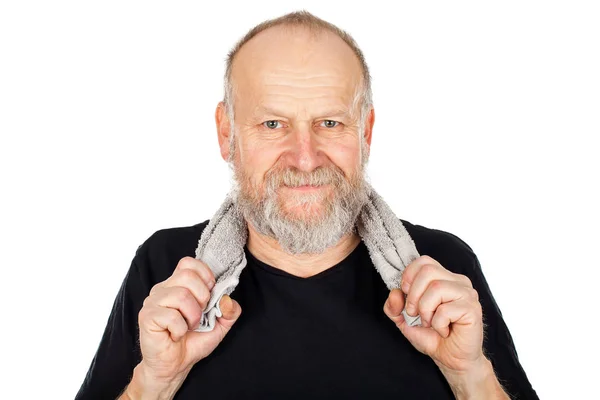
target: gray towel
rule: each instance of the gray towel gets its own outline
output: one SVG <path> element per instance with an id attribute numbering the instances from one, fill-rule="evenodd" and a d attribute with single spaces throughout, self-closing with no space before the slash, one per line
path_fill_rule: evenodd
<path id="1" fill-rule="evenodd" d="M 211 292 L 211 297 L 203 313 L 199 327 L 195 330 L 201 332 L 214 330 L 216 318 L 223 315 L 218 305 L 222 296 L 231 294 L 239 282 L 239 277 L 247 262 L 244 251 L 248 233 L 246 222 L 235 206 L 231 191 L 201 234 L 195 257 L 208 265 L 215 277 L 216 283 Z M 369 199 L 360 212 L 356 221 L 357 232 L 365 243 L 373 263 L 389 290 L 399 288 L 404 268 L 420 256 L 412 239 L 401 222 L 385 202 L 371 187 Z M 405 308 L 402 313 L 409 326 L 421 325 L 420 315 L 413 317 L 408 315 Z"/>

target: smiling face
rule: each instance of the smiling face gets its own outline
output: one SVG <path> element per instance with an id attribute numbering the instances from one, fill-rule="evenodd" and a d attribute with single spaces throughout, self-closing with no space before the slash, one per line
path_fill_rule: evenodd
<path id="1" fill-rule="evenodd" d="M 222 105 L 216 110 L 222 156 L 232 164 L 237 185 L 236 195 L 238 208 L 259 233 L 278 239 L 281 247 L 290 253 L 318 253 L 335 244 L 352 229 L 356 218 L 368 195 L 364 168 L 368 154 L 374 115 L 372 110 L 364 122 L 360 121 L 360 89 L 362 74 L 360 63 L 348 45 L 340 37 L 325 31 L 315 37 L 306 28 L 271 27 L 258 34 L 243 46 L 235 57 L 232 72 L 235 123 L 228 128 Z M 231 146 L 226 135 L 227 131 L 235 132 Z"/>

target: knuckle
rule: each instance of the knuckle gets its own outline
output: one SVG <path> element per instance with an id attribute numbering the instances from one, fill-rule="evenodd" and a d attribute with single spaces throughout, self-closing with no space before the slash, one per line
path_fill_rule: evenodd
<path id="1" fill-rule="evenodd" d="M 172 309 L 165 309 L 166 313 L 167 311 L 166 317 L 170 325 L 173 326 L 171 325 L 177 326 L 178 323 L 180 318 L 180 314 L 179 311 Z"/>
<path id="2" fill-rule="evenodd" d="M 184 303 L 192 301 L 193 297 L 191 293 L 187 288 L 183 287 L 177 287 L 175 288 L 174 289 L 174 294 L 175 298 L 178 303 Z"/>
<path id="3" fill-rule="evenodd" d="M 200 323 L 202 315 L 202 313 L 194 313 L 190 318 L 190 323 L 193 325 L 191 326 L 197 327 Z"/>
<path id="4" fill-rule="evenodd" d="M 142 311 L 143 309 L 148 307 L 151 301 L 151 296 L 149 296 L 151 295 L 147 296 L 144 300 L 142 304 Z"/>
<path id="5" fill-rule="evenodd" d="M 179 277 L 185 281 L 186 282 L 192 281 L 198 279 L 198 276 L 193 270 L 189 269 L 183 269 L 178 272 Z"/>
<path id="6" fill-rule="evenodd" d="M 162 282 L 155 284 L 151 289 L 149 293 L 149 295 L 154 295 L 162 286 Z"/>
<path id="7" fill-rule="evenodd" d="M 440 280 L 435 280 L 430 283 L 430 288 L 437 291 L 441 289 L 443 285 L 443 282 Z"/>
<path id="8" fill-rule="evenodd" d="M 478 319 L 482 319 L 483 315 L 483 310 L 482 306 L 480 302 L 476 302 L 475 308 Z"/>
<path id="9" fill-rule="evenodd" d="M 215 280 L 216 282 L 216 278 L 213 272 L 210 267 L 206 266 L 208 265 L 203 264 L 203 268 L 207 271 L 207 275 L 210 277 L 208 278 L 214 282 Z"/>
<path id="10" fill-rule="evenodd" d="M 420 259 L 421 260 L 425 262 L 430 263 L 436 261 L 433 258 L 428 255 L 423 255 L 419 257 Z"/>
<path id="11" fill-rule="evenodd" d="M 195 263 L 195 258 L 194 258 L 190 256 L 186 256 L 182 258 L 181 258 L 177 265 L 176 269 L 183 269 L 192 268 Z"/>
<path id="12" fill-rule="evenodd" d="M 468 276 L 462 274 L 458 274 L 458 277 L 460 281 L 464 286 L 473 287 L 472 282 Z"/>
<path id="13" fill-rule="evenodd" d="M 414 307 L 418 306 L 417 302 L 415 301 L 415 297 L 414 295 L 410 295 L 406 297 L 406 302 L 405 306 L 408 306 L 410 304 Z"/>
<path id="14" fill-rule="evenodd" d="M 200 295 L 200 299 L 202 303 L 202 306 L 205 306 L 209 302 L 211 297 L 211 293 L 210 293 L 207 288 L 205 291 L 204 289 Z"/>
<path id="15" fill-rule="evenodd" d="M 178 316 L 179 312 L 173 309 L 167 308 L 162 308 L 156 312 L 153 316 L 155 320 L 162 327 L 170 330 L 172 327 L 177 326 L 178 322 Z"/>
<path id="16" fill-rule="evenodd" d="M 422 268 L 422 272 L 426 274 L 430 274 L 436 271 L 436 266 L 432 264 L 425 264 Z"/>
<path id="17" fill-rule="evenodd" d="M 434 325 L 438 320 L 443 319 L 446 314 L 447 310 L 447 308 L 444 303 L 437 307 L 434 314 L 432 315 L 430 324 Z"/>
<path id="18" fill-rule="evenodd" d="M 209 266 L 205 263 L 199 260 L 195 259 L 196 265 L 196 271 L 197 269 L 199 275 L 203 277 L 207 278 L 207 280 L 215 280 L 215 277 L 213 272 Z"/>
<path id="19" fill-rule="evenodd" d="M 148 307 L 143 307 L 138 314 L 138 323 L 140 326 L 144 325 L 145 321 L 147 321 L 148 320 L 150 311 Z"/>
<path id="20" fill-rule="evenodd" d="M 479 301 L 479 295 L 476 289 L 472 288 L 469 289 L 471 297 L 476 300 Z"/>

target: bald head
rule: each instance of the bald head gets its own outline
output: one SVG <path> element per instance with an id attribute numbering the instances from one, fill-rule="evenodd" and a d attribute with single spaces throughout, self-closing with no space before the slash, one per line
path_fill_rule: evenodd
<path id="1" fill-rule="evenodd" d="M 234 87 L 232 102 L 236 107 L 236 115 L 250 116 L 260 107 L 272 108 L 295 99 L 295 109 L 286 110 L 298 114 L 309 112 L 308 107 L 301 107 L 308 103 L 322 109 L 333 108 L 337 111 L 345 111 L 358 122 L 360 115 L 359 105 L 362 74 L 361 66 L 353 52 L 338 35 L 325 31 L 315 33 L 303 27 L 276 26 L 263 31 L 255 36 L 242 47 L 233 61 L 231 72 L 232 83 Z"/>

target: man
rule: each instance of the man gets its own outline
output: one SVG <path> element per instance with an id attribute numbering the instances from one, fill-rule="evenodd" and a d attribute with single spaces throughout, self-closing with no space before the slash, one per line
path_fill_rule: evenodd
<path id="1" fill-rule="evenodd" d="M 479 399 L 538 398 L 518 360 L 512 338 L 471 248 L 455 235 L 402 221 L 422 255 L 406 267 L 400 289 L 388 290 L 375 269 L 366 248 L 353 227 L 366 196 L 365 166 L 369 155 L 374 122 L 369 73 L 361 52 L 348 34 L 304 11 L 267 21 L 251 30 L 230 53 L 227 65 L 224 101 L 218 104 L 215 115 L 221 154 L 234 170 L 236 204 L 248 225 L 248 239 L 244 250 L 247 261 L 236 290 L 218 303 L 223 313 L 212 332 L 195 332 L 216 280 L 209 266 L 191 256 L 208 221 L 188 227 L 159 230 L 139 247 L 114 304 L 102 341 L 77 398 L 163 399 L 222 398 L 334 398 Z M 422 326 L 408 326 L 401 313 L 406 303 L 409 316 L 421 315 Z"/>

